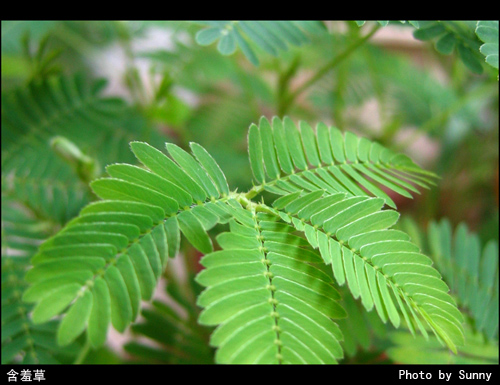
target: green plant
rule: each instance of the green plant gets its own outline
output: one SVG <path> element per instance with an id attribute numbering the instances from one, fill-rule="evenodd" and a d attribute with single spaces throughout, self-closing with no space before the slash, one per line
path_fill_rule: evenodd
<path id="1" fill-rule="evenodd" d="M 494 48 L 498 41 L 498 22 L 346 22 L 343 33 L 326 22 L 219 22 L 196 23 L 54 22 L 28 24 L 30 35 L 18 33 L 19 24 L 5 21 L 5 39 L 2 104 L 2 363 L 88 363 L 93 362 L 188 363 L 358 363 L 387 352 L 390 362 L 421 362 L 415 348 L 437 351 L 432 360 L 460 363 L 466 349 L 490 349 L 498 344 L 498 318 L 493 317 L 498 301 L 498 245 L 491 235 L 499 219 L 491 213 L 493 193 L 485 192 L 493 171 L 475 158 L 474 140 L 498 141 L 498 129 L 481 128 L 477 106 L 496 116 L 491 100 L 497 98 Z M 436 40 L 436 52 L 454 85 L 440 87 L 429 72 L 417 72 L 405 61 L 370 46 L 371 37 L 390 24 L 412 30 L 417 40 Z M 467 215 L 439 202 L 437 196 L 446 196 L 454 172 L 468 173 L 464 191 L 481 192 L 487 198 L 475 202 L 486 250 L 480 259 L 480 235 L 469 237 L 463 224 L 452 242 L 450 222 L 431 223 L 426 243 L 421 225 L 441 216 Z M 98 47 L 116 43 L 124 53 L 124 82 L 129 98 L 103 95 L 105 81 L 95 80 L 85 59 Z M 406 144 L 423 135 L 439 140 L 444 156 L 428 170 L 418 165 Z M 134 52 L 133 40 L 146 34 L 149 27 L 172 31 L 176 49 Z M 370 98 L 377 98 L 381 119 L 378 135 L 353 113 Z M 125 355 L 107 352 L 110 333 L 126 334 Z M 204 100 L 194 107 L 175 91 L 183 86 Z M 420 126 L 405 143 L 397 138 L 407 125 Z M 459 153 L 469 160 L 462 169 L 444 155 Z M 489 353 L 476 356 L 470 363 L 497 362 L 499 357 Z M 481 159 L 498 159 L 498 150 L 485 146 Z M 152 62 L 147 74 L 139 73 L 138 58 Z M 463 248 L 471 249 L 468 273 L 465 277 Z M 29 64 L 17 73 L 15 64 L 25 60 Z"/>
<path id="2" fill-rule="evenodd" d="M 301 121 L 300 132 L 290 119 L 276 119 L 271 124 L 265 118 L 249 129 L 249 155 L 257 185 L 245 194 L 231 191 L 222 172 L 211 156 L 199 145 L 191 143 L 194 157 L 173 144 L 166 145 L 170 158 L 143 142 L 131 142 L 131 149 L 145 168 L 124 164 L 114 164 L 107 167 L 109 177 L 91 182 L 91 189 L 103 200 L 88 205 L 55 236 L 44 242 L 32 259 L 33 268 L 28 271 L 25 280 L 32 285 L 24 292 L 23 301 L 36 303 L 32 317 L 35 324 L 43 323 L 65 311 L 57 334 L 58 344 L 65 345 L 73 341 L 86 329 L 90 346 L 97 348 L 105 343 L 109 324 L 122 333 L 138 316 L 141 300 L 150 300 L 169 257 L 175 256 L 181 233 L 197 249 L 206 255 L 201 262 L 208 268 L 198 275 L 197 281 L 208 288 L 198 299 L 198 304 L 206 309 L 200 315 L 201 324 L 220 325 L 211 343 L 230 350 L 219 362 L 334 362 L 343 356 L 340 344 L 341 332 L 330 319 L 346 317 L 346 312 L 334 301 L 340 298 L 327 275 L 313 264 L 331 264 L 337 284 L 347 283 L 354 297 L 360 297 L 367 310 L 375 309 L 384 322 L 390 321 L 398 328 L 400 324 L 399 308 L 412 331 L 419 329 L 426 334 L 422 321 L 453 351 L 463 342 L 462 317 L 437 272 L 404 233 L 388 230 L 398 219 L 397 211 L 381 210 L 384 204 L 395 206 L 389 196 L 369 181 L 367 177 L 406 195 L 407 179 L 425 185 L 433 175 L 422 170 L 406 157 L 348 133 L 344 137 L 337 129 L 318 124 L 316 135 L 310 126 Z M 208 232 L 215 224 L 230 222 L 230 231 L 219 235 L 216 240 L 223 250 L 214 252 Z M 271 206 L 249 200 L 264 190 L 281 195 Z M 327 337 L 331 340 L 320 360 L 313 346 L 321 347 Z M 377 196 L 371 199 L 354 181 Z M 258 357 L 246 356 L 241 344 Z M 226 329 L 226 339 L 216 339 Z M 303 352 L 300 343 L 309 347 Z M 304 237 L 293 235 L 301 231 Z"/>
<path id="3" fill-rule="evenodd" d="M 408 344 L 409 333 L 395 332 L 389 337 L 396 343 L 387 352 L 399 362 L 414 363 L 443 363 L 478 364 L 498 363 L 498 242 L 494 240 L 489 240 L 486 245 L 482 245 L 478 235 L 470 232 L 465 223 L 460 223 L 453 232 L 450 222 L 446 219 L 437 222 L 432 220 L 427 227 L 427 237 L 412 220 L 407 219 L 401 224 L 405 228 L 412 228 L 419 233 L 420 245 L 433 259 L 445 278 L 450 284 L 450 289 L 463 311 L 465 318 L 464 328 L 466 337 L 464 346 L 460 348 L 457 355 L 451 355 L 445 349 L 434 343 L 428 344 L 421 339 L 413 344 Z"/>

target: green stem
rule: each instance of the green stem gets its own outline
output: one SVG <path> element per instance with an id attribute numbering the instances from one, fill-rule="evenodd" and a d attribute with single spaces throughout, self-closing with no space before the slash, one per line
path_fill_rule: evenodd
<path id="1" fill-rule="evenodd" d="M 271 262 L 267 259 L 267 252 L 265 248 L 263 238 L 260 230 L 257 230 L 258 237 L 260 245 L 259 249 L 263 256 L 266 267 L 265 275 L 267 278 L 269 283 L 267 287 L 271 294 L 270 303 L 272 307 L 271 317 L 274 319 L 273 331 L 275 332 L 276 338 L 275 343 L 277 348 L 277 352 L 278 363 L 282 365 L 282 342 L 280 338 L 279 315 L 277 311 L 277 301 L 275 297 L 275 293 L 276 289 L 272 282 L 273 278 L 273 275 L 270 269 Z M 255 212 L 252 212 L 255 225 L 256 228 L 259 229 L 259 224 Z"/>
<path id="2" fill-rule="evenodd" d="M 247 193 L 243 194 L 244 198 L 249 199 L 251 199 L 260 193 L 264 190 L 264 184 L 261 185 L 253 186 Z"/>
<path id="3" fill-rule="evenodd" d="M 85 344 L 82 348 L 78 356 L 74 362 L 75 365 L 82 364 L 88 353 L 90 349 L 90 342 L 87 340 Z"/>
<path id="4" fill-rule="evenodd" d="M 270 214 L 277 215 L 275 210 L 265 204 L 252 201 L 251 198 L 255 196 L 264 190 L 264 184 L 259 186 L 255 186 L 250 190 L 246 193 L 231 192 L 227 199 L 233 199 L 239 202 L 242 206 L 248 210 L 252 210 L 258 212 L 266 212 Z"/>
<path id="5" fill-rule="evenodd" d="M 286 103 L 289 97 L 288 93 L 290 81 L 297 71 L 300 63 L 300 56 L 295 56 L 292 62 L 287 70 L 279 75 L 278 83 L 277 106 L 278 104 L 277 111 L 279 116 L 284 116 L 285 112 L 288 107 Z"/>
<path id="6" fill-rule="evenodd" d="M 300 86 L 285 100 L 281 109 L 284 114 L 286 112 L 298 96 L 302 94 L 306 90 L 346 59 L 377 32 L 381 25 L 377 24 L 370 30 L 370 32 L 356 40 L 348 46 L 346 50 L 341 53 L 327 63 L 321 68 L 310 78 Z"/>
<path id="7" fill-rule="evenodd" d="M 115 21 L 115 25 L 119 36 L 119 43 L 125 54 L 125 64 L 126 68 L 125 73 L 126 86 L 128 87 L 136 104 L 140 106 L 144 106 L 148 104 L 148 99 L 141 79 L 139 75 L 139 72 L 135 63 L 135 55 L 133 51 L 131 43 L 132 37 L 127 25 L 126 22 L 120 21 Z"/>

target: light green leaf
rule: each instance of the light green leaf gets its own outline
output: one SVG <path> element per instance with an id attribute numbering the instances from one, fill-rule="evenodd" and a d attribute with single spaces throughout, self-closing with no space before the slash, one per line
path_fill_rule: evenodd
<path id="1" fill-rule="evenodd" d="M 150 217 L 152 221 L 151 223 L 158 223 L 164 219 L 165 214 L 163 210 L 159 207 L 148 204 L 129 201 L 123 201 L 105 200 L 91 203 L 82 209 L 80 213 L 81 215 L 95 213 L 124 213 L 139 214 L 142 216 L 146 216 Z"/>
<path id="2" fill-rule="evenodd" d="M 441 35 L 446 32 L 446 31 L 445 27 L 441 24 L 437 23 L 439 24 L 433 24 L 430 26 L 425 28 L 421 28 L 414 31 L 413 34 L 416 39 L 423 40 L 430 40 Z"/>
<path id="3" fill-rule="evenodd" d="M 285 20 L 273 21 L 269 20 L 263 21 L 243 21 L 215 21 L 197 22 L 208 27 L 197 32 L 195 39 L 198 44 L 203 45 L 209 45 L 218 40 L 217 48 L 220 53 L 224 55 L 230 55 L 239 47 L 247 58 L 255 65 L 260 64 L 254 51 L 254 46 L 258 47 L 271 55 L 276 56 L 279 51 L 286 51 L 288 48 L 288 44 L 295 45 L 299 45 L 309 40 L 305 34 L 321 34 L 326 30 L 324 25 L 319 21 L 291 21 Z"/>
<path id="4" fill-rule="evenodd" d="M 134 321 L 139 313 L 139 309 L 141 300 L 141 291 L 138 277 L 135 270 L 129 255 L 122 256 L 117 262 L 116 266 L 126 285 L 130 302 L 132 314 L 132 321 Z"/>
<path id="5" fill-rule="evenodd" d="M 253 188 L 258 191 L 264 189 L 274 194 L 285 195 L 302 190 L 305 193 L 321 189 L 330 194 L 344 192 L 350 195 L 367 196 L 373 195 L 384 199 L 387 205 L 395 208 L 395 204 L 391 197 L 380 185 L 408 198 L 412 197 L 412 192 L 419 193 L 413 184 L 426 188 L 433 183 L 434 174 L 423 170 L 404 154 L 399 154 L 365 138 L 360 138 L 347 131 L 344 136 L 336 127 L 329 127 L 322 123 L 317 123 L 316 133 L 307 122 L 299 121 L 299 129 L 290 118 L 285 116 L 282 121 L 274 116 L 272 120 L 272 138 L 270 134 L 270 122 L 262 116 L 258 126 L 254 124 L 249 129 L 249 153 L 251 166 L 257 181 L 261 186 Z M 264 170 L 267 170 L 267 180 Z"/>
<path id="6" fill-rule="evenodd" d="M 71 274 L 72 280 L 77 280 L 76 278 L 80 276 L 83 283 L 88 279 L 87 275 L 95 273 L 105 265 L 105 261 L 101 258 L 93 257 L 68 257 L 65 258 L 65 263 L 61 264 L 58 260 L 44 262 L 37 265 L 37 269 L 29 269 L 25 276 L 25 280 L 30 283 L 36 283 L 49 281 L 60 275 L 66 275 Z M 29 288 L 24 294 L 25 300 L 28 301 L 29 294 L 25 294 L 28 293 L 37 295 L 37 290 Z"/>
<path id="7" fill-rule="evenodd" d="M 107 335 L 108 325 L 109 325 L 111 316 L 110 303 L 111 302 L 108 287 L 104 279 L 100 277 L 96 279 L 92 288 L 93 303 L 88 323 L 88 336 L 91 346 L 96 347 L 96 348 L 101 346 L 105 343 Z"/>
<path id="8" fill-rule="evenodd" d="M 292 173 L 294 169 L 291 161 L 289 152 L 285 137 L 284 129 L 282 121 L 279 118 L 275 117 L 272 120 L 272 126 L 274 142 L 280 166 L 284 172 L 288 174 Z"/>
<path id="9" fill-rule="evenodd" d="M 213 182 L 207 174 L 205 170 L 201 167 L 199 163 L 195 161 L 193 157 L 185 151 L 179 147 L 171 143 L 166 143 L 166 147 L 169 153 L 172 157 L 178 164 L 196 183 L 204 188 L 207 197 L 211 197 L 215 198 L 219 197 L 219 193 L 216 188 Z"/>
<path id="10" fill-rule="evenodd" d="M 361 299 L 363 305 L 368 311 L 372 310 L 374 304 L 372 296 L 368 282 L 366 274 L 365 265 L 362 259 L 358 256 L 354 254 L 354 262 L 356 273 L 356 277 L 358 282 Z"/>
<path id="11" fill-rule="evenodd" d="M 192 196 L 183 189 L 153 173 L 147 171 L 142 168 L 125 164 L 114 164 L 107 167 L 106 170 L 111 177 L 118 179 L 141 185 L 173 199 L 182 207 L 188 206 L 194 202 Z"/>
<path id="12" fill-rule="evenodd" d="M 147 167 L 153 172 L 179 186 L 180 186 L 191 194 L 196 201 L 204 201 L 206 197 L 206 193 L 198 184 L 173 162 L 173 161 L 160 151 L 146 143 L 140 142 L 132 142 L 130 145 L 132 150 L 137 158 Z"/>
<path id="13" fill-rule="evenodd" d="M 36 305 L 32 315 L 32 319 L 34 323 L 42 323 L 47 321 L 59 314 L 73 301 L 81 287 L 81 284 L 73 283 L 59 287 L 46 296 Z"/>
<path id="14" fill-rule="evenodd" d="M 93 273 L 87 270 L 81 271 L 71 271 L 57 270 L 54 273 L 45 275 L 41 271 L 40 276 L 44 276 L 39 280 L 32 280 L 33 285 L 26 289 L 23 295 L 23 300 L 27 302 L 37 302 L 52 294 L 62 286 L 70 285 L 76 283 L 82 286 L 93 277 Z"/>
<path id="15" fill-rule="evenodd" d="M 258 127 L 253 123 L 248 130 L 248 149 L 250 161 L 251 166 L 253 174 L 258 183 L 262 183 L 265 181 L 264 168 L 262 163 L 263 155 L 262 148 L 262 144 Z"/>
<path id="16" fill-rule="evenodd" d="M 233 34 L 226 34 L 221 37 L 217 46 L 218 51 L 223 55 L 230 55 L 234 53 L 237 47 L 237 43 L 236 39 Z"/>
<path id="17" fill-rule="evenodd" d="M 400 215 L 396 211 L 390 210 L 385 210 L 370 214 L 355 220 L 337 230 L 336 235 L 339 239 L 349 239 L 350 244 L 353 237 L 361 233 L 366 234 L 366 233 L 378 230 L 382 230 L 392 227 L 397 221 Z"/>
<path id="18" fill-rule="evenodd" d="M 178 254 L 180 246 L 180 232 L 178 223 L 177 219 L 174 217 L 166 220 L 164 225 L 166 237 L 168 241 L 168 257 L 173 258 Z"/>
<path id="19" fill-rule="evenodd" d="M 498 44 L 499 38 L 499 23 L 496 19 L 495 21 L 478 21 L 476 29 L 476 33 L 479 38 L 485 43 L 480 47 L 480 51 L 485 57 L 485 61 L 493 67 L 498 69 L 498 54 L 499 48 Z"/>
<path id="20" fill-rule="evenodd" d="M 195 38 L 197 43 L 201 45 L 209 45 L 211 44 L 221 37 L 221 31 L 219 28 L 215 27 L 211 27 L 203 30 L 201 30 L 197 33 Z"/>
<path id="21" fill-rule="evenodd" d="M 208 235 L 197 218 L 189 211 L 183 211 L 177 216 L 179 227 L 184 236 L 189 240 L 191 244 L 199 250 L 204 253 L 208 253 L 213 250 L 212 243 Z"/>
<path id="22" fill-rule="evenodd" d="M 309 164 L 314 165 L 312 166 L 319 167 L 321 164 L 321 160 L 320 162 L 318 147 L 316 141 L 316 137 L 315 133 L 311 127 L 307 122 L 302 121 L 299 123 L 299 127 L 304 148 Z"/>
<path id="23" fill-rule="evenodd" d="M 458 51 L 459 56 L 465 65 L 474 73 L 478 74 L 482 74 L 483 70 L 481 63 L 476 57 L 473 51 L 467 47 L 463 45 L 458 45 L 457 49 Z"/>
<path id="24" fill-rule="evenodd" d="M 447 55 L 451 54 L 454 50 L 456 45 L 456 38 L 454 34 L 452 33 L 448 33 L 444 35 L 436 42 L 436 49 L 441 53 Z"/>
<path id="25" fill-rule="evenodd" d="M 196 281 L 207 288 L 199 298 L 198 304 L 204 308 L 198 322 L 209 325 L 218 325 L 211 337 L 211 344 L 217 348 L 216 361 L 220 363 L 293 363 L 298 353 L 306 363 L 336 363 L 343 353 L 338 341 L 341 337 L 340 331 L 330 318 L 345 317 L 346 313 L 336 302 L 340 297 L 331 284 L 331 278 L 321 270 L 313 266 L 310 262 L 321 262 L 320 257 L 307 246 L 308 242 L 301 238 L 291 234 L 292 227 L 282 224 L 271 227 L 273 217 L 259 213 L 252 217 L 255 224 L 231 222 L 230 232 L 221 234 L 216 238 L 223 250 L 206 255 L 201 261 L 206 268 L 197 275 Z M 278 344 L 283 354 L 287 349 L 296 353 L 278 355 Z M 274 231 L 261 230 L 263 226 Z"/>
<path id="26" fill-rule="evenodd" d="M 96 194 L 103 199 L 111 199 L 129 201 L 134 201 L 153 204 L 164 209 L 166 213 L 171 214 L 175 213 L 179 207 L 176 201 L 166 196 L 148 188 L 135 184 L 118 179 L 112 178 L 102 178 L 91 183 L 91 187 Z"/>
<path id="27" fill-rule="evenodd" d="M 273 206 L 277 209 L 281 209 L 285 208 L 288 204 L 294 201 L 301 195 L 301 191 L 298 191 L 285 195 L 277 199 L 273 202 Z"/>
<path id="28" fill-rule="evenodd" d="M 132 320 L 132 309 L 126 285 L 119 271 L 116 267 L 112 266 L 106 270 L 104 277 L 109 289 L 111 303 L 111 321 L 115 329 L 122 333 Z"/>
<path id="29" fill-rule="evenodd" d="M 298 198 L 291 202 L 286 205 L 285 210 L 288 212 L 297 212 L 301 210 L 319 198 L 324 194 L 324 190 L 317 190 Z"/>
<path id="30" fill-rule="evenodd" d="M 261 117 L 259 128 L 260 133 L 260 137 L 262 144 L 262 149 L 264 161 L 265 166 L 267 175 L 272 179 L 276 179 L 279 178 L 280 174 L 277 157 L 275 152 L 274 145 L 272 128 L 267 119 Z"/>
<path id="31" fill-rule="evenodd" d="M 142 299 L 147 300 L 151 299 L 156 285 L 155 276 L 150 263 L 142 248 L 136 243 L 129 248 L 128 253 L 137 275 Z"/>
<path id="32" fill-rule="evenodd" d="M 301 139 L 300 134 L 295 125 L 291 119 L 287 117 L 283 120 L 284 126 L 284 131 L 286 143 L 291 157 L 295 166 L 296 167 L 301 170 L 307 170 L 307 163 Z"/>
<path id="33" fill-rule="evenodd" d="M 219 166 L 212 157 L 203 147 L 196 143 L 191 142 L 190 147 L 197 159 L 203 167 L 208 174 L 216 184 L 220 194 L 222 195 L 226 195 L 229 193 L 229 189 L 226 178 Z"/>
<path id="34" fill-rule="evenodd" d="M 57 337 L 58 344 L 63 346 L 69 344 L 85 330 L 92 308 L 93 297 L 90 291 L 86 290 L 82 296 L 78 298 L 66 315 L 64 317 L 58 330 Z"/>

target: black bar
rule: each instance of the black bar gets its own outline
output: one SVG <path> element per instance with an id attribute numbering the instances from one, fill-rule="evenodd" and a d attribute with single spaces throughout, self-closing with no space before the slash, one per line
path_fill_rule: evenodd
<path id="1" fill-rule="evenodd" d="M 172 381 L 179 381 L 183 383 L 187 380 L 201 379 L 205 381 L 225 381 L 236 383 L 254 378 L 270 382 L 271 378 L 262 377 L 262 374 L 271 374 L 273 381 L 282 381 L 284 375 L 288 375 L 300 384 L 310 385 L 310 381 L 352 385 L 362 381 L 386 384 L 397 383 L 413 383 L 419 381 L 426 381 L 430 383 L 453 383 L 465 381 L 466 384 L 478 382 L 487 383 L 497 383 L 499 365 L 338 365 L 319 366 L 315 365 L 298 366 L 206 365 L 24 365 L 8 365 L 2 365 L 3 375 L 2 383 L 31 384 L 68 384 L 77 383 L 81 381 L 88 385 L 93 383 L 102 384 L 109 381 L 115 384 L 120 382 L 133 384 L 150 383 L 165 384 Z M 31 381 L 22 381 L 21 370 L 31 372 Z M 16 381 L 9 381 L 9 372 L 12 378 L 16 372 Z M 298 374 L 307 374 L 312 377 L 297 377 Z M 35 380 L 35 373 L 40 374 Z M 43 372 L 43 380 L 39 377 Z"/>

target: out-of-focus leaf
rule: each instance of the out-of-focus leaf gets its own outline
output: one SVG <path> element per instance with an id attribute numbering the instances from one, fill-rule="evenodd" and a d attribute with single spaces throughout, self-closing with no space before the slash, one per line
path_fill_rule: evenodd
<path id="1" fill-rule="evenodd" d="M 321 21 L 291 21 L 281 20 L 279 21 L 206 21 L 201 23 L 209 27 L 199 31 L 196 36 L 196 41 L 201 45 L 209 45 L 218 40 L 217 50 L 224 55 L 230 55 L 234 53 L 238 47 L 252 64 L 259 65 L 259 61 L 254 51 L 252 46 L 256 46 L 266 52 L 276 57 L 279 51 L 287 51 L 288 45 L 297 46 L 309 41 L 309 39 L 306 33 L 311 34 L 320 33 L 327 30 Z"/>
<path id="2" fill-rule="evenodd" d="M 499 44 L 498 46 L 499 36 L 499 21 L 478 21 L 476 32 L 477 36 L 485 43 L 480 47 L 480 51 L 485 57 L 485 61 L 492 66 L 497 69 L 499 68 L 498 64 Z"/>

